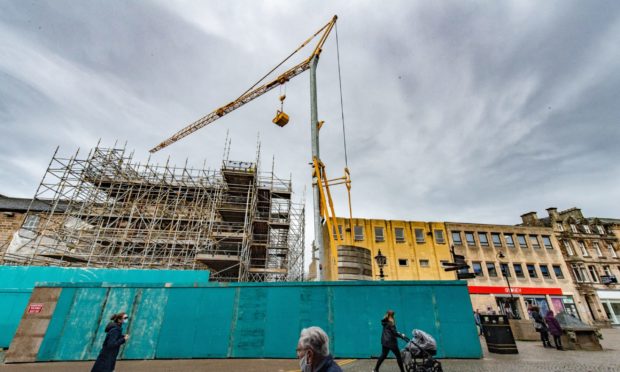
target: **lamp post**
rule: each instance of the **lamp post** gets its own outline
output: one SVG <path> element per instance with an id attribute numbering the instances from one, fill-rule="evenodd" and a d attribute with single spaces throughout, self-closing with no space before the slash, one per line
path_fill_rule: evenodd
<path id="1" fill-rule="evenodd" d="M 507 265 L 505 270 L 502 269 L 501 264 L 502 264 L 501 260 L 505 258 L 505 255 L 500 251 L 497 255 L 497 257 L 500 262 L 500 270 L 502 273 L 506 281 L 509 293 L 510 294 L 511 310 L 512 312 L 512 306 L 516 303 L 514 302 L 515 300 L 512 291 L 509 279 L 509 270 Z"/>
<path id="2" fill-rule="evenodd" d="M 374 258 L 379 268 L 380 272 L 379 276 L 380 280 L 384 280 L 384 276 L 383 267 L 387 264 L 387 260 L 386 256 L 382 255 L 380 248 L 377 255 Z"/>

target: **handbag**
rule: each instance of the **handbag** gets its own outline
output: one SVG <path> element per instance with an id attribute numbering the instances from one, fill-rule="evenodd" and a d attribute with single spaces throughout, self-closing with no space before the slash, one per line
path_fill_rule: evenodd
<path id="1" fill-rule="evenodd" d="M 543 324 L 538 322 L 534 322 L 534 328 L 537 330 L 541 330 L 543 328 Z"/>

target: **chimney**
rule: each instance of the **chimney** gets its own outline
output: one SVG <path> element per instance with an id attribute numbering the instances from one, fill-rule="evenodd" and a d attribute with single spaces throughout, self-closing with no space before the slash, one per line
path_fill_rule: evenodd
<path id="1" fill-rule="evenodd" d="M 553 207 L 549 207 L 551 208 L 547 208 L 546 210 L 548 213 L 550 219 L 554 220 L 559 219 L 559 214 L 558 216 L 557 208 Z"/>
<path id="2" fill-rule="evenodd" d="M 529 212 L 522 215 L 521 216 L 522 220 L 524 225 L 536 225 L 536 224 L 538 220 L 537 213 L 535 212 Z"/>

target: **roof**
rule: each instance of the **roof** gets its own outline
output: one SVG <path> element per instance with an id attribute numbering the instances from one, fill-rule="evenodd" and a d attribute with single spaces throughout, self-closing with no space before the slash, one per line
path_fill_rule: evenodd
<path id="1" fill-rule="evenodd" d="M 8 197 L 0 194 L 0 211 L 21 212 L 27 212 L 30 207 L 30 211 L 37 212 L 42 212 L 49 211 L 52 205 L 52 201 L 42 200 L 34 200 L 30 198 L 22 198 Z M 66 203 L 60 203 L 56 209 L 56 210 L 60 212 L 65 211 Z"/>

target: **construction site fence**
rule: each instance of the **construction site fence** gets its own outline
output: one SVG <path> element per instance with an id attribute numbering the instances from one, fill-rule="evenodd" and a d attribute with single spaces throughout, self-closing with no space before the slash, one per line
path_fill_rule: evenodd
<path id="1" fill-rule="evenodd" d="M 398 330 L 410 335 L 413 329 L 423 329 L 437 340 L 439 358 L 481 358 L 481 351 L 466 283 L 461 281 L 363 281 L 356 282 L 238 283 L 214 283 L 202 285 L 111 285 L 50 283 L 36 287 L 31 300 L 44 308 L 40 313 L 25 313 L 14 341 L 6 355 L 6 362 L 93 360 L 97 357 L 105 336 L 105 328 L 112 313 L 127 311 L 130 320 L 123 330 L 132 336 L 120 351 L 119 359 L 246 358 L 296 358 L 295 350 L 302 328 L 317 325 L 326 331 L 330 339 L 330 351 L 336 358 L 374 358 L 381 353 L 381 320 L 388 309 L 395 310 Z"/>
<path id="2" fill-rule="evenodd" d="M 89 283 L 176 283 L 206 283 L 209 279 L 210 271 L 176 270 L 111 269 L 50 267 L 37 266 L 0 266 L 0 348 L 8 348 L 29 302 L 33 289 L 37 283 L 46 282 L 65 282 L 81 285 Z"/>

